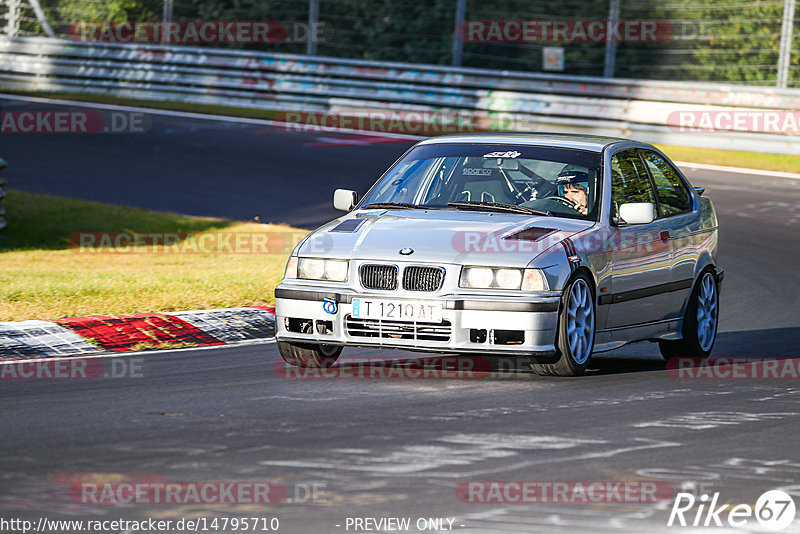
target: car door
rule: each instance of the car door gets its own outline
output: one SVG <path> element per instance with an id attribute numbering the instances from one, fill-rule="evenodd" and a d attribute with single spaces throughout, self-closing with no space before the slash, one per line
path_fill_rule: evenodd
<path id="1" fill-rule="evenodd" d="M 655 219 L 652 223 L 626 226 L 619 219 L 619 208 L 623 203 L 649 202 L 657 206 L 656 195 L 644 162 L 635 149 L 627 149 L 614 154 L 611 159 L 612 186 L 610 211 L 612 218 L 611 234 L 608 247 L 611 267 L 611 293 L 600 296 L 600 305 L 608 304 L 606 328 L 615 328 L 664 320 L 674 310 L 669 306 L 670 296 L 663 290 L 668 288 L 672 280 L 672 253 L 664 232 L 669 232 L 671 221 L 661 218 Z"/>
<path id="2" fill-rule="evenodd" d="M 668 304 L 674 311 L 671 316 L 676 317 L 680 316 L 683 303 L 689 297 L 700 251 L 703 249 L 703 237 L 698 234 L 700 226 L 699 218 L 693 208 L 693 198 L 685 182 L 681 179 L 680 174 L 665 157 L 651 150 L 639 149 L 640 154 L 645 163 L 654 185 L 658 203 L 659 217 L 663 219 L 668 237 L 673 260 L 672 274 L 671 278 L 672 288 Z"/>

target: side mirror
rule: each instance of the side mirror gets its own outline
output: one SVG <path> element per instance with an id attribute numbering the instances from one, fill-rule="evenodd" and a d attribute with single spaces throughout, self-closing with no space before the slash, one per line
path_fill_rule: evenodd
<path id="1" fill-rule="evenodd" d="M 333 201 L 333 205 L 335 209 L 348 212 L 354 208 L 358 201 L 358 193 L 354 191 L 343 189 L 338 189 L 334 191 Z"/>
<path id="2" fill-rule="evenodd" d="M 619 208 L 619 219 L 621 219 L 620 223 L 625 223 L 629 225 L 647 224 L 652 222 L 655 218 L 655 208 L 654 204 L 648 202 L 646 203 L 624 203 Z"/>

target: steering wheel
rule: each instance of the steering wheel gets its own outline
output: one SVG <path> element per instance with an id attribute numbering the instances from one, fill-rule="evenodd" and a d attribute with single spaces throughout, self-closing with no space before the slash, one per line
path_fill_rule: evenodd
<path id="1" fill-rule="evenodd" d="M 557 195 L 545 197 L 548 200 L 553 200 L 559 202 L 576 211 L 580 211 L 577 209 L 579 208 L 578 204 L 571 200 L 565 197 Z"/>

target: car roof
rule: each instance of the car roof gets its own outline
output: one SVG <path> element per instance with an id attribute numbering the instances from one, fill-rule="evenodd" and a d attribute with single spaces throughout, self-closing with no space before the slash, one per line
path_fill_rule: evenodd
<path id="1" fill-rule="evenodd" d="M 609 145 L 617 143 L 635 143 L 641 146 L 647 146 L 646 144 L 623 138 L 578 134 L 544 133 L 528 133 L 501 132 L 497 133 L 443 135 L 427 139 L 418 143 L 427 145 L 432 144 L 464 143 L 479 144 L 509 144 L 571 148 L 599 152 Z"/>

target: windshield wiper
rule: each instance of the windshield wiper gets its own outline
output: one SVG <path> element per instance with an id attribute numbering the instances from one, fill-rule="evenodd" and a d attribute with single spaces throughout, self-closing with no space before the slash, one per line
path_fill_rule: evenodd
<path id="1" fill-rule="evenodd" d="M 359 209 L 370 209 L 393 208 L 403 208 L 410 209 L 423 208 L 423 206 L 419 206 L 414 204 L 406 203 L 401 203 L 388 202 L 384 203 L 373 203 L 363 206 Z"/>
<path id="2" fill-rule="evenodd" d="M 552 216 L 551 211 L 539 210 L 523 206 L 498 202 L 463 201 L 449 202 L 448 206 L 459 208 L 469 209 L 481 211 L 494 211 L 512 213 L 518 213 L 534 215 Z"/>

